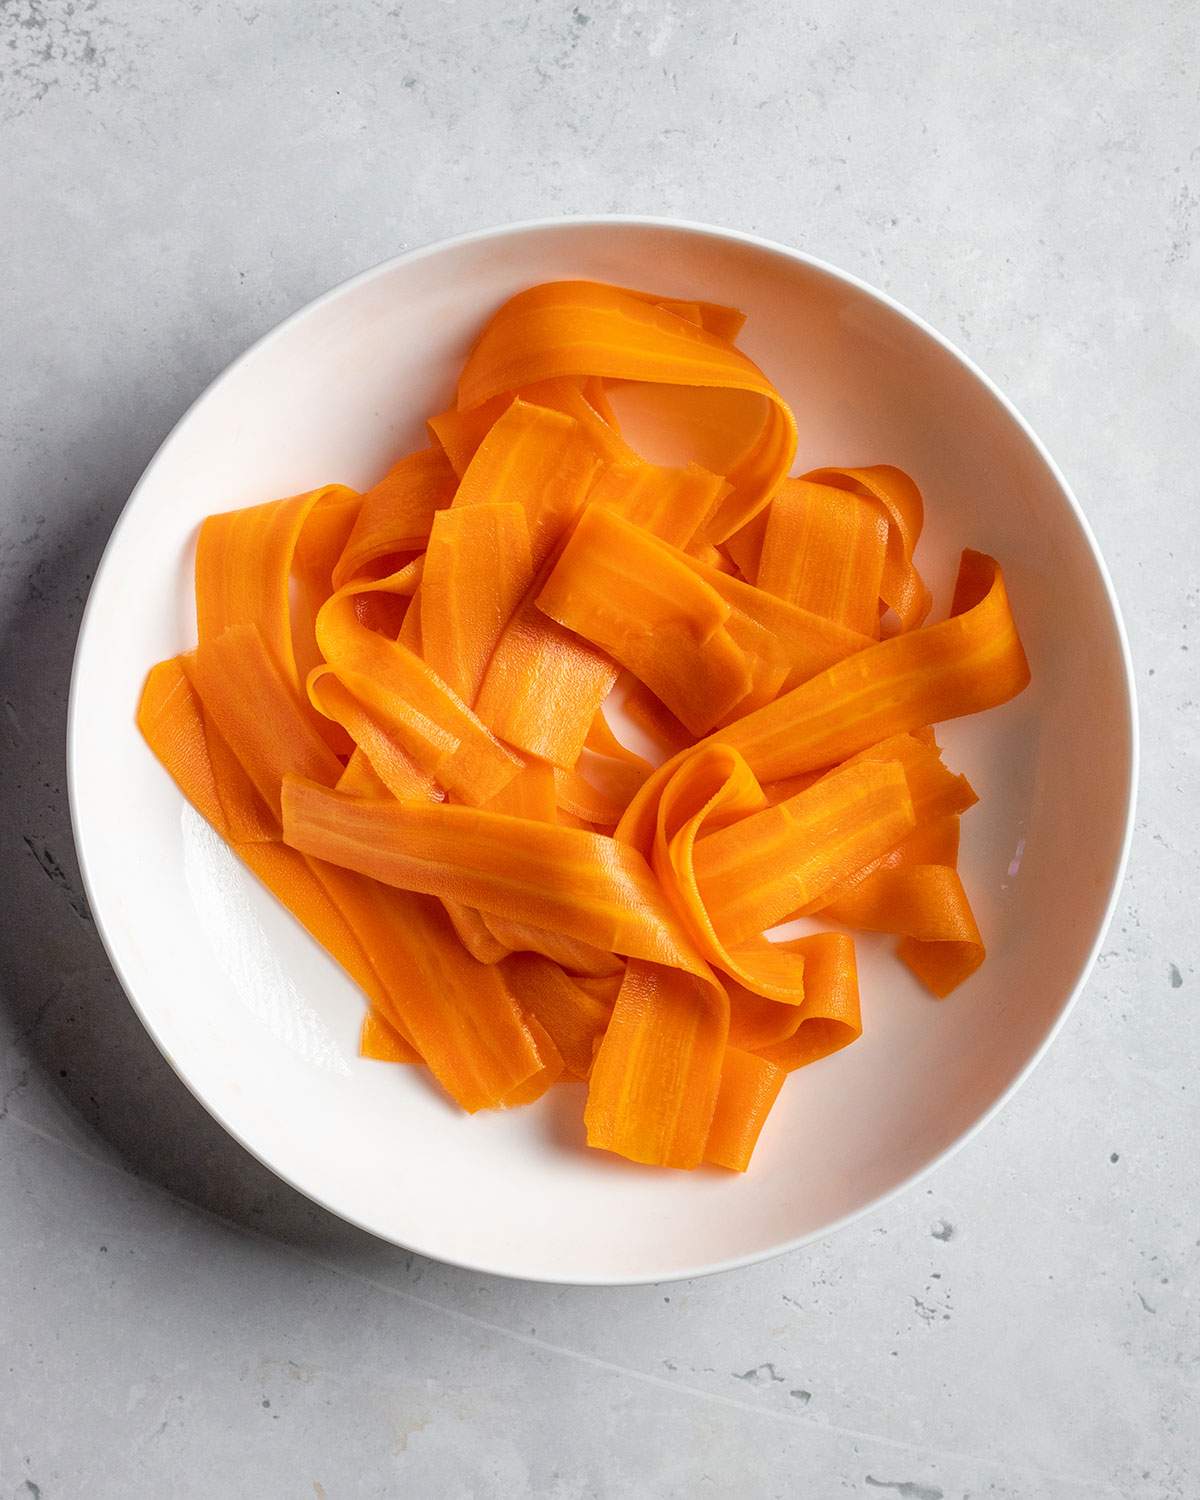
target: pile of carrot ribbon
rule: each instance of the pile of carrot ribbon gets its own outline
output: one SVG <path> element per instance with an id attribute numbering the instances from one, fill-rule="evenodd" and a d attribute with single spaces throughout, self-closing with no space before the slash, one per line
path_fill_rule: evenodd
<path id="1" fill-rule="evenodd" d="M 927 625 L 932 599 L 912 560 L 924 514 L 917 486 L 894 467 L 826 468 L 792 479 L 796 420 L 769 380 L 733 343 L 743 320 L 736 311 L 579 281 L 526 289 L 498 309 L 465 361 L 453 407 L 428 420 L 429 441 L 363 494 L 338 485 L 207 519 L 195 555 L 198 647 L 151 669 L 137 718 L 146 740 L 190 802 L 360 987 L 368 1002 L 360 1048 L 367 1057 L 424 1065 L 464 1111 L 532 1102 L 559 1080 L 585 1080 L 587 1144 L 645 1164 L 744 1169 L 787 1074 L 854 1042 L 861 1030 L 853 929 L 896 935 L 898 957 L 935 996 L 945 996 L 979 967 L 985 950 L 957 869 L 960 815 L 977 799 L 967 780 L 945 767 L 931 725 L 1001 704 L 1023 689 L 1029 673 L 997 563 L 965 551 L 949 617 Z M 723 473 L 648 463 L 623 438 L 609 398 L 629 382 L 757 397 L 762 422 Z M 625 747 L 605 717 L 610 695 L 655 748 L 649 759 Z M 764 932 L 801 915 L 830 930 L 774 942 Z"/>

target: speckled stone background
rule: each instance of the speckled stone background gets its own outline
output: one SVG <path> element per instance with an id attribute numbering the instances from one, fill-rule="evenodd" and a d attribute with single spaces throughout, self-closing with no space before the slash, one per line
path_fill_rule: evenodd
<path id="1" fill-rule="evenodd" d="M 1040 1500 L 1200 1496 L 1200 1290 L 1197 664 L 1200 411 L 1200 12 L 1193 0 L 674 3 L 670 0 L 273 0 L 3 0 L 0 54 L 0 446 L 0 1500 L 414 1497 L 866 1497 L 881 1500 Z M 1004 1115 L 925 1186 L 816 1248 L 718 1279 L 640 1290 L 547 1289 L 464 1274 L 390 1250 L 315 1210 L 241 1152 L 181 1088 L 126 1006 L 97 942 L 74 867 L 63 782 L 65 691 L 79 614 L 104 540 L 139 472 L 186 405 L 246 343 L 336 280 L 406 247 L 498 220 L 580 211 L 652 212 L 727 223 L 804 247 L 884 287 L 953 337 L 1014 396 L 1074 481 L 1113 568 L 1132 636 L 1143 716 L 1144 772 L 1131 875 L 1095 977 L 1051 1054 Z"/>

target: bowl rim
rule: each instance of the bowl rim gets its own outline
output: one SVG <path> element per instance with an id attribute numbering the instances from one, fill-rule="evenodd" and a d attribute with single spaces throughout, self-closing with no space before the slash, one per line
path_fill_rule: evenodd
<path id="1" fill-rule="evenodd" d="M 834 1234 L 907 1193 L 960 1151 L 1006 1106 L 1047 1053 L 1088 982 L 1117 907 L 1128 864 L 1135 819 L 1140 756 L 1139 717 L 1131 648 L 1112 578 L 1087 517 L 1057 462 L 1013 402 L 969 356 L 920 316 L 881 289 L 815 255 L 764 236 L 712 224 L 674 217 L 633 214 L 583 214 L 532 218 L 488 226 L 411 247 L 346 278 L 294 311 L 255 340 L 211 379 L 170 428 L 133 487 L 111 531 L 96 568 L 78 629 L 69 689 L 66 734 L 67 786 L 72 834 L 84 889 L 104 951 L 127 999 L 163 1057 L 190 1093 L 240 1146 L 286 1184 L 337 1217 L 378 1239 L 462 1270 L 553 1285 L 636 1286 L 684 1280 L 731 1271 L 781 1256 Z M 950 1144 L 915 1171 L 839 1219 L 768 1248 L 712 1262 L 618 1275 L 564 1275 L 521 1271 L 403 1241 L 369 1225 L 303 1185 L 262 1155 L 200 1090 L 167 1047 L 129 981 L 108 930 L 89 863 L 76 777 L 83 748 L 79 712 L 80 659 L 100 589 L 133 511 L 175 435 L 210 398 L 227 377 L 317 309 L 400 266 L 467 245 L 535 233 L 616 227 L 671 230 L 699 238 L 745 245 L 788 259 L 849 286 L 899 315 L 952 356 L 999 403 L 1045 465 L 1074 516 L 1101 581 L 1117 637 L 1125 687 L 1129 765 L 1122 836 L 1097 934 L 1056 1017 L 1026 1064 L 981 1115 Z"/>

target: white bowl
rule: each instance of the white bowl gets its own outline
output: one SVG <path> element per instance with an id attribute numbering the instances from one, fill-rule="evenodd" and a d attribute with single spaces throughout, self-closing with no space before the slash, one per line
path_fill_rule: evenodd
<path id="1" fill-rule="evenodd" d="M 1136 714 L 1127 645 L 1107 573 L 1080 509 L 1044 448 L 997 389 L 938 334 L 879 292 L 807 255 L 734 232 L 666 221 L 603 218 L 510 225 L 412 252 L 353 279 L 296 314 L 235 362 L 186 413 L 146 471 L 116 526 L 88 600 L 74 667 L 69 734 L 70 793 L 79 857 L 97 926 L 128 996 L 170 1064 L 224 1127 L 286 1181 L 336 1213 L 397 1244 L 467 1267 L 547 1281 L 614 1283 L 677 1278 L 734 1266 L 798 1246 L 866 1211 L 944 1158 L 999 1107 L 1045 1049 L 1087 976 L 1116 897 L 1132 822 Z M 972 779 L 982 800 L 964 821 L 963 870 L 990 952 L 982 971 L 942 1004 L 921 992 L 881 939 L 860 940 L 865 1035 L 857 1045 L 790 1078 L 746 1176 L 643 1170 L 582 1148 L 581 1087 L 563 1088 L 534 1108 L 468 1118 L 447 1105 L 418 1071 L 362 1061 L 355 1053 L 362 1002 L 350 983 L 189 809 L 138 736 L 133 713 L 149 665 L 194 643 L 191 567 L 196 526 L 206 514 L 340 481 L 366 487 L 402 452 L 423 442 L 422 419 L 448 402 L 462 358 L 483 320 L 506 297 L 529 284 L 575 276 L 734 304 L 749 313 L 742 343 L 792 402 L 800 427 L 798 466 L 892 462 L 913 474 L 927 497 L 928 527 L 918 557 L 944 611 L 959 549 L 968 544 L 1001 559 L 1034 675 L 1031 688 L 1006 708 L 945 727 L 948 760 Z"/>

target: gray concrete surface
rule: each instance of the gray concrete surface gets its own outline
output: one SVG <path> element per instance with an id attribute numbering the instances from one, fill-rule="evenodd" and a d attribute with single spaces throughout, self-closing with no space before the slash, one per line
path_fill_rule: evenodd
<path id="1" fill-rule="evenodd" d="M 766 1497 L 964 1500 L 1200 1496 L 1197 932 L 1197 624 L 1200 157 L 1196 4 L 1130 0 L 981 4 L 486 0 L 331 3 L 7 0 L 0 8 L 0 348 L 5 356 L 0 405 L 0 1500 L 132 1497 Z M 814 1249 L 716 1280 L 641 1290 L 544 1289 L 455 1272 L 383 1247 L 301 1201 L 228 1141 L 168 1071 L 125 1003 L 96 942 L 73 862 L 62 774 L 66 686 L 77 621 L 102 544 L 140 470 L 190 399 L 249 341 L 331 283 L 402 248 L 493 221 L 570 211 L 654 212 L 728 223 L 805 247 L 884 287 L 955 338 L 1016 398 L 1075 483 L 1112 564 L 1132 633 L 1144 722 L 1144 777 L 1131 875 L 1096 975 L 1050 1057 L 1006 1113 L 927 1185 Z"/>

